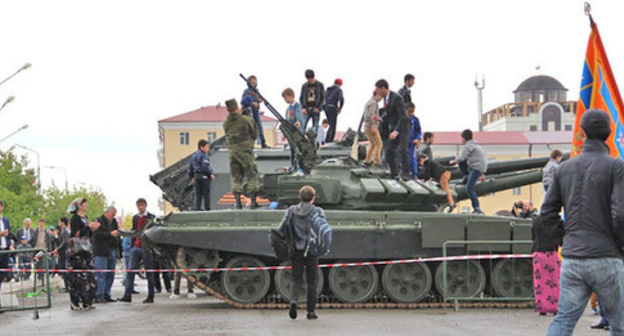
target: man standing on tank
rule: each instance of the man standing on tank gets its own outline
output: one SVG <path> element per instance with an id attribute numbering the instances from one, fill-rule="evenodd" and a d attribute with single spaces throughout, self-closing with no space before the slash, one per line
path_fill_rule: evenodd
<path id="1" fill-rule="evenodd" d="M 250 96 L 252 100 L 251 106 L 252 116 L 258 128 L 258 136 L 262 148 L 270 148 L 266 143 L 263 128 L 261 116 L 259 109 L 260 109 L 260 104 L 264 101 L 251 87 L 257 88 L 257 79 L 255 75 L 248 76 L 248 82 L 251 86 L 244 90 L 242 97 Z"/>
<path id="2" fill-rule="evenodd" d="M 385 117 L 389 130 L 389 140 L 386 148 L 382 149 L 386 152 L 386 158 L 393 178 L 399 178 L 399 164 L 401 172 L 400 178 L 404 180 L 408 180 L 412 178 L 410 166 L 408 148 L 410 136 L 410 121 L 407 116 L 404 102 L 402 97 L 395 92 L 389 90 L 388 82 L 384 79 L 380 79 L 375 84 L 377 91 L 381 94 L 386 112 Z"/>
<path id="3" fill-rule="evenodd" d="M 344 101 L 343 92 L 341 88 L 343 83 L 342 79 L 338 78 L 333 82 L 335 84 L 326 89 L 325 96 L 326 101 L 324 105 L 324 109 L 326 114 L 329 125 L 329 129 L 324 139 L 324 143 L 329 143 L 334 141 L 335 134 L 337 125 L 337 117 L 340 113 L 344 105 Z"/>
<path id="4" fill-rule="evenodd" d="M 473 133 L 469 128 L 461 132 L 461 137 L 464 147 L 459 157 L 449 162 L 451 166 L 457 164 L 464 176 L 466 186 L 466 190 L 470 198 L 473 209 L 473 214 L 483 214 L 476 190 L 476 183 L 480 180 L 481 182 L 485 181 L 485 173 L 487 170 L 488 164 L 486 155 L 484 150 L 477 142 L 473 140 Z"/>
<path id="5" fill-rule="evenodd" d="M 246 178 L 248 191 L 251 195 L 251 209 L 259 207 L 257 203 L 258 179 L 257 167 L 253 150 L 255 141 L 258 135 L 258 129 L 256 125 L 250 118 L 243 116 L 235 99 L 226 101 L 226 106 L 229 113 L 223 125 L 228 146 L 228 151 L 231 180 L 231 187 L 235 197 L 236 203 L 236 209 L 242 209 L 241 196 L 243 192 L 243 186 Z"/>
<path id="6" fill-rule="evenodd" d="M 305 121 L 303 126 L 304 132 L 310 119 L 312 119 L 314 131 L 316 131 L 319 125 L 320 113 L 325 103 L 324 90 L 324 85 L 315 79 L 315 72 L 309 69 L 305 71 L 306 82 L 302 86 L 300 94 L 300 102 L 302 106 L 302 111 Z"/>
<path id="7" fill-rule="evenodd" d="M 581 135 L 585 138 L 581 154 L 563 163 L 556 169 L 541 210 L 541 216 L 544 226 L 553 231 L 558 228 L 564 231 L 561 254 L 563 258 L 560 279 L 560 297 L 558 305 L 558 312 L 548 330 L 548 336 L 572 335 L 576 324 L 585 310 L 591 293 L 597 293 L 601 305 L 604 309 L 611 328 L 611 335 L 624 335 L 624 267 L 622 251 L 624 239 L 624 163 L 621 159 L 609 157 L 609 148 L 606 143 L 611 133 L 611 117 L 605 112 L 598 109 L 589 109 L 582 115 L 580 126 Z M 560 213 L 562 206 L 565 211 L 566 222 L 560 221 Z"/>
<path id="8" fill-rule="evenodd" d="M 193 154 L 190 160 L 188 171 L 189 176 L 194 184 L 194 211 L 202 211 L 202 199 L 204 206 L 204 210 L 209 211 L 211 207 L 210 200 L 211 181 L 215 179 L 210 163 L 210 159 L 207 153 L 210 147 L 208 140 L 200 139 L 197 146 L 198 147 L 197 151 Z"/>
<path id="9" fill-rule="evenodd" d="M 400 89 L 399 89 L 398 93 L 403 99 L 405 104 L 412 103 L 411 91 L 411 87 L 414 85 L 415 79 L 414 75 L 410 74 L 406 74 L 404 78 L 404 86 Z"/>

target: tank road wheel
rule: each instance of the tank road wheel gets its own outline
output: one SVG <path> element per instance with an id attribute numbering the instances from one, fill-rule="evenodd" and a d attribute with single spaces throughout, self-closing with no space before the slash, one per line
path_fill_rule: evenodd
<path id="1" fill-rule="evenodd" d="M 473 260 L 469 261 L 455 261 L 447 262 L 447 297 L 474 297 L 478 295 L 483 291 L 486 282 L 485 271 L 479 262 Z M 436 288 L 440 294 L 444 295 L 443 272 L 443 262 L 437 268 L 435 278 L 435 282 Z"/>
<path id="2" fill-rule="evenodd" d="M 526 259 L 508 259 L 499 261 L 493 269 L 491 279 L 493 288 L 496 294 L 501 297 L 512 297 L 516 298 L 531 297 L 534 295 L 533 284 L 533 266 L 530 260 Z"/>
<path id="3" fill-rule="evenodd" d="M 180 247 L 176 254 L 176 264 L 178 268 L 183 269 L 215 268 L 216 268 L 221 260 L 219 257 L 218 251 L 195 248 L 184 247 Z M 211 272 L 183 272 L 183 274 L 191 280 L 191 282 L 195 284 L 203 290 L 206 290 L 205 286 L 208 284 Z"/>
<path id="4" fill-rule="evenodd" d="M 292 269 L 280 269 L 275 272 L 274 280 L 276 289 L 281 298 L 286 301 L 290 301 L 291 294 L 292 280 Z M 299 294 L 299 298 L 298 302 L 302 302 L 302 303 L 307 301 L 307 281 L 304 273 L 303 282 L 303 287 Z M 322 270 L 319 267 L 318 271 L 318 275 L 317 296 L 321 293 L 324 285 L 324 278 Z M 285 266 L 290 265 L 290 262 L 283 262 L 280 266 Z"/>
<path id="5" fill-rule="evenodd" d="M 412 303 L 421 301 L 427 294 L 430 290 L 432 285 L 432 276 L 428 266 L 423 263 L 410 263 L 408 264 L 390 264 L 385 267 L 382 276 L 382 285 L 384 290 L 390 298 L 396 302 L 403 303 Z"/>
<path id="6" fill-rule="evenodd" d="M 261 270 L 257 271 L 225 271 L 221 277 L 221 282 L 224 293 L 229 297 L 234 300 L 241 303 L 255 303 L 260 301 L 268 292 L 271 280 L 270 275 L 268 270 Z M 265 267 L 265 264 L 257 258 L 250 256 L 239 256 L 232 259 L 227 263 L 226 268 L 253 267 Z"/>
<path id="7" fill-rule="evenodd" d="M 367 266 L 340 267 L 330 269 L 328 278 L 330 290 L 340 301 L 348 303 L 357 303 L 369 300 L 373 295 L 377 289 L 378 283 L 378 273 L 374 266 L 369 265 Z"/>

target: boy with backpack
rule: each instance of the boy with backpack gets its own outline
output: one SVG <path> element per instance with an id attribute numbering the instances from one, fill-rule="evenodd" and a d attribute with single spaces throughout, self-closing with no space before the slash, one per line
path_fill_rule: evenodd
<path id="1" fill-rule="evenodd" d="M 303 284 L 303 272 L 305 266 L 307 285 L 307 299 L 306 303 L 307 313 L 307 319 L 317 319 L 315 312 L 315 305 L 317 297 L 316 289 L 318 282 L 318 257 L 329 253 L 329 248 L 331 244 L 331 230 L 322 209 L 313 205 L 315 197 L 315 189 L 308 185 L 302 187 L 299 192 L 301 202 L 294 206 L 289 207 L 278 229 L 283 236 L 291 237 L 290 258 L 292 267 L 293 281 L 291 288 L 291 293 L 289 315 L 292 320 L 297 318 L 297 309 L 298 295 Z"/>

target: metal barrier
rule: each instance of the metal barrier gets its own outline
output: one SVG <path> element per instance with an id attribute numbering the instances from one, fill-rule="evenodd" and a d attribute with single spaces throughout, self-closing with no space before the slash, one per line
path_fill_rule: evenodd
<path id="1" fill-rule="evenodd" d="M 48 253 L 46 249 L 36 248 L 30 249 L 23 249 L 11 251 L 0 251 L 0 254 L 9 254 L 13 262 L 8 265 L 14 272 L 0 272 L 0 281 L 3 281 L 0 294 L 2 297 L 0 312 L 33 310 L 33 318 L 38 319 L 38 309 L 47 309 L 51 308 L 51 295 Z M 45 294 L 45 304 L 41 304 L 39 297 L 42 293 Z M 35 272 L 36 269 L 43 270 L 43 272 Z M 25 261 L 21 258 L 27 258 L 31 261 Z"/>
<path id="2" fill-rule="evenodd" d="M 533 301 L 533 284 L 532 261 L 527 258 L 499 259 L 494 267 L 495 259 L 489 259 L 488 275 L 479 260 L 449 261 L 443 260 L 442 265 L 442 293 L 444 301 L 454 300 L 456 312 L 459 308 L 459 301 Z M 510 250 L 511 245 L 523 245 L 533 244 L 532 240 L 448 240 L 443 245 L 443 258 L 447 257 L 447 246 L 465 245 L 465 251 L 471 254 L 495 254 Z M 449 284 L 449 264 L 455 267 L 458 274 L 454 274 L 455 270 L 451 271 L 452 284 Z M 458 296 L 453 293 L 462 292 L 471 294 L 464 296 Z M 490 283 L 488 289 L 485 284 Z M 487 289 L 488 296 L 484 295 Z M 527 281 L 531 282 L 529 287 Z M 489 274 L 489 282 L 487 281 Z"/>

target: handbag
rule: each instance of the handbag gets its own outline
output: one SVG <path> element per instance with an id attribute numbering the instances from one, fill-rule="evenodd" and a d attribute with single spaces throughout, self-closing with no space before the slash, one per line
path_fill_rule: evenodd
<path id="1" fill-rule="evenodd" d="M 75 254 L 81 252 L 91 252 L 91 242 L 89 238 L 85 237 L 75 237 L 71 238 L 71 243 L 69 247 L 69 251 L 71 254 Z"/>

